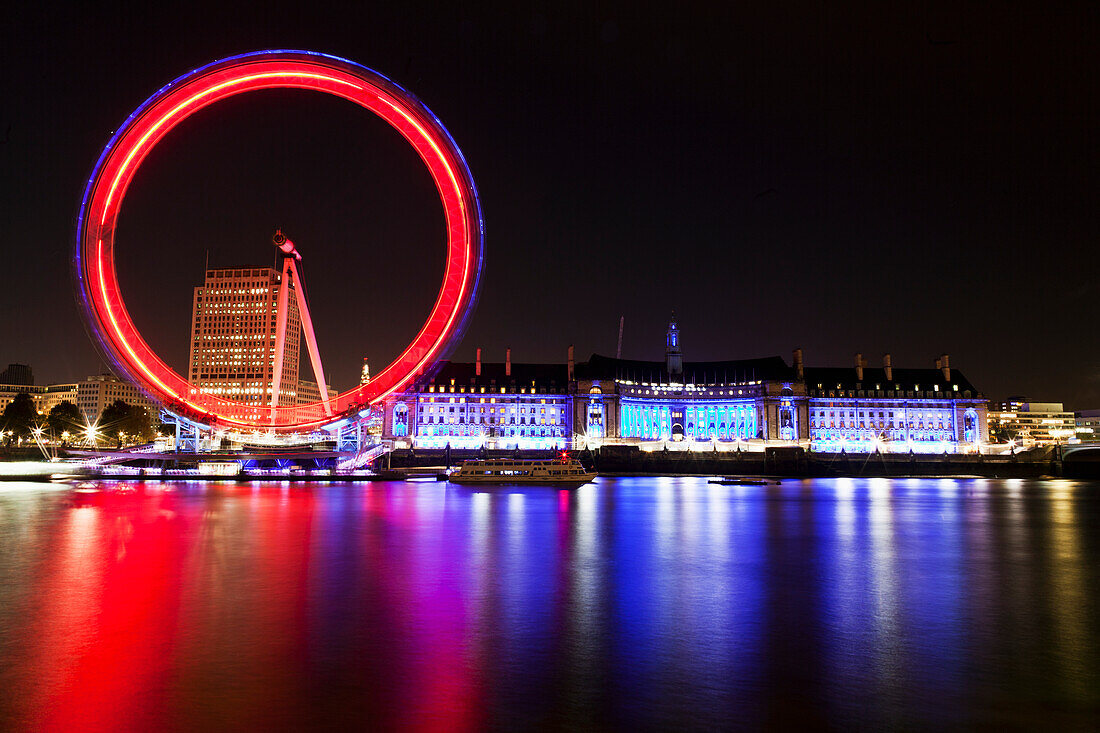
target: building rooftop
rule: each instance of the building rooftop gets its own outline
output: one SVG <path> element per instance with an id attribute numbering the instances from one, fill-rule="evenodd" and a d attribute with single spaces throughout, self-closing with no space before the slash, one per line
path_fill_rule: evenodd
<path id="1" fill-rule="evenodd" d="M 0 371 L 0 384 L 11 385 L 22 385 L 27 386 L 34 385 L 34 379 L 32 370 L 29 365 L 16 363 L 10 363 L 4 371 Z"/>
<path id="2" fill-rule="evenodd" d="M 794 381 L 796 372 L 779 356 L 737 360 L 698 362 L 684 361 L 682 374 L 670 375 L 664 361 L 649 361 L 618 359 L 594 353 L 586 363 L 577 363 L 576 368 L 577 379 L 614 379 L 636 382 L 660 383 L 729 384 L 743 383 L 761 380 L 782 381 Z"/>
<path id="3" fill-rule="evenodd" d="M 684 362 L 682 374 L 670 375 L 664 361 L 628 360 L 592 354 L 588 361 L 575 363 L 575 379 L 580 380 L 615 380 L 641 383 L 740 384 L 759 381 L 796 382 L 796 370 L 778 356 L 739 360 Z M 809 390 L 859 390 L 908 391 L 956 393 L 960 396 L 977 397 L 981 394 L 960 370 L 951 368 L 951 380 L 945 380 L 941 370 L 934 368 L 894 368 L 889 382 L 883 368 L 864 368 L 862 381 L 858 379 L 855 367 L 804 367 L 804 380 Z M 476 362 L 444 362 L 432 376 L 418 380 L 419 385 L 448 384 L 453 380 L 456 386 L 483 385 L 549 386 L 564 387 L 568 384 L 567 365 L 563 363 L 512 363 L 509 376 L 504 362 L 481 362 L 481 376 L 476 375 Z"/>
<path id="4" fill-rule="evenodd" d="M 935 391 L 948 392 L 956 391 L 951 385 L 958 385 L 958 393 L 968 392 L 973 396 L 980 394 L 959 369 L 951 368 L 951 380 L 945 380 L 942 370 L 934 368 L 892 368 L 892 379 L 887 380 L 885 369 L 864 367 L 862 380 L 858 379 L 856 367 L 804 367 L 804 378 L 808 389 L 841 390 L 866 390 L 871 389 L 915 391 L 932 391 L 937 385 L 941 388 Z"/>
<path id="5" fill-rule="evenodd" d="M 511 374 L 506 374 L 506 365 L 502 362 L 481 362 L 481 376 L 476 375 L 476 362 L 445 362 L 431 377 L 417 381 L 426 384 L 449 384 L 453 379 L 456 385 L 488 385 L 488 384 L 525 386 L 534 383 L 541 385 L 567 386 L 567 368 L 564 363 L 554 364 L 523 363 L 513 362 L 511 366 Z"/>

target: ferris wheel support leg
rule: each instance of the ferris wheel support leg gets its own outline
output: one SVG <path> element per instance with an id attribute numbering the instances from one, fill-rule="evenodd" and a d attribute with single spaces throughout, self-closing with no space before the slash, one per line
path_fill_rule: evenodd
<path id="1" fill-rule="evenodd" d="M 167 413 L 175 424 L 175 453 L 197 453 L 200 447 L 199 430 L 197 425 L 183 417 L 169 413 Z"/>
<path id="2" fill-rule="evenodd" d="M 337 451 L 344 453 L 360 453 L 362 443 L 361 432 L 362 427 L 359 422 L 354 421 L 349 424 L 343 426 L 338 430 L 337 437 Z"/>
<path id="3" fill-rule="evenodd" d="M 289 271 L 293 261 L 288 259 L 283 262 L 278 298 L 274 361 L 271 382 L 271 409 L 270 418 L 274 423 L 279 402 L 286 336 L 289 287 Z"/>
<path id="4" fill-rule="evenodd" d="M 304 335 L 312 366 L 326 416 L 333 415 L 314 330 L 305 295 L 304 285 L 292 260 L 290 260 L 289 268 L 293 272 L 296 283 L 295 294 Z"/>

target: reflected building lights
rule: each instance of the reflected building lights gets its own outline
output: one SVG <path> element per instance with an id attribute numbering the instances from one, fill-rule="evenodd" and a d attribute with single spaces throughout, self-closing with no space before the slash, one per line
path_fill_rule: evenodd
<path id="1" fill-rule="evenodd" d="M 873 649 L 873 662 L 877 669 L 877 679 L 881 682 L 899 679 L 899 671 L 905 664 L 899 602 L 898 574 L 891 500 L 891 486 L 887 480 L 871 486 L 869 490 L 869 522 L 872 570 L 871 578 L 874 596 L 875 612 L 873 618 L 875 630 L 875 643 Z"/>
<path id="2" fill-rule="evenodd" d="M 1079 661 L 1082 657 L 1095 659 L 1096 648 L 1090 648 L 1085 615 L 1089 606 L 1082 570 L 1081 544 L 1078 529 L 1074 491 L 1070 481 L 1061 480 L 1054 483 L 1050 493 L 1052 499 L 1050 507 L 1052 541 L 1047 553 L 1050 565 L 1051 611 L 1057 630 L 1055 638 L 1060 651 L 1059 659 L 1064 660 L 1061 677 L 1062 686 L 1077 699 L 1086 698 L 1096 691 L 1090 687 L 1090 679 L 1096 679 L 1095 669 L 1090 673 Z"/>
<path id="3" fill-rule="evenodd" d="M 706 493 L 706 519 L 708 530 L 708 553 L 713 557 L 724 561 L 729 558 L 731 545 L 731 504 L 730 487 L 718 484 L 707 484 L 704 489 Z"/>

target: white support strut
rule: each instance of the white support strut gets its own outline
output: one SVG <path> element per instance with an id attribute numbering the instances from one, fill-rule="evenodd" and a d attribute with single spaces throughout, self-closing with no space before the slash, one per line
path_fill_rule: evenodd
<path id="1" fill-rule="evenodd" d="M 276 418 L 276 410 L 279 404 L 279 394 L 283 365 L 287 324 L 289 267 L 291 261 L 288 257 L 283 263 L 277 299 L 277 315 L 275 339 L 274 362 L 271 383 L 271 413 L 270 417 L 273 423 Z"/>
<path id="2" fill-rule="evenodd" d="M 274 363 L 271 383 L 272 387 L 270 419 L 274 422 L 276 418 L 285 352 L 288 321 L 289 291 L 292 277 L 296 284 L 295 296 L 302 328 L 326 417 L 332 415 L 332 409 L 319 352 L 305 293 L 304 285 L 296 265 L 301 258 L 292 241 L 277 230 L 274 241 L 284 255 L 281 272 L 281 279 L 278 292 Z"/>

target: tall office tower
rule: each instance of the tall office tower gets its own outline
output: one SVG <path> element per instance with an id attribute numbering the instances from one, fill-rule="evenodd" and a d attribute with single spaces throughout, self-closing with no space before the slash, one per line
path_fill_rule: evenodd
<path id="1" fill-rule="evenodd" d="M 17 385 L 34 385 L 34 380 L 33 373 L 30 366 L 24 364 L 10 363 L 7 368 L 0 372 L 0 384 Z"/>
<path id="2" fill-rule="evenodd" d="M 205 392 L 256 407 L 270 405 L 276 339 L 277 297 L 281 274 L 272 268 L 206 270 L 205 283 L 194 289 L 191 349 L 189 364 L 189 382 Z M 298 405 L 299 359 L 301 325 L 296 298 L 289 297 L 285 353 L 282 366 L 279 405 Z"/>

